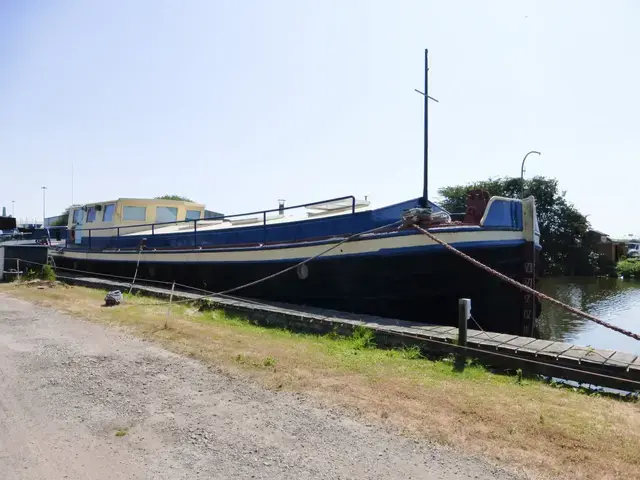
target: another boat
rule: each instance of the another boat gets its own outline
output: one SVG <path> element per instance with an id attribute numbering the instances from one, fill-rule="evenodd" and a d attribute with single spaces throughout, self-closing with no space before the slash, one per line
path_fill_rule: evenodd
<path id="1" fill-rule="evenodd" d="M 53 252 L 57 266 L 122 276 L 165 281 L 220 292 L 256 282 L 291 267 L 289 271 L 237 291 L 236 295 L 444 325 L 457 325 L 459 298 L 471 298 L 473 319 L 485 330 L 531 336 L 539 310 L 533 297 L 451 252 L 413 228 L 399 228 L 400 222 L 415 211 L 422 216 L 424 225 L 441 240 L 492 268 L 526 285 L 535 286 L 536 260 L 540 247 L 534 199 L 489 198 L 486 192 L 470 192 L 466 211 L 456 217 L 428 200 L 427 183 L 427 88 L 425 71 L 425 178 L 423 196 L 373 210 L 369 201 L 350 196 L 290 207 L 281 202 L 278 207 L 240 215 L 224 215 L 206 211 L 202 204 L 144 199 L 122 199 L 83 205 L 70 213 L 66 245 Z M 298 266 L 302 261 L 317 256 L 313 261 Z"/>

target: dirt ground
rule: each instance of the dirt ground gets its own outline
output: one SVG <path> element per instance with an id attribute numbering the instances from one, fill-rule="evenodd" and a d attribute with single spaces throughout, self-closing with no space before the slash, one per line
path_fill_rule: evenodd
<path id="1" fill-rule="evenodd" d="M 321 479 L 374 478 L 397 479 L 501 479 L 514 478 L 482 460 L 455 453 L 444 448 L 398 436 L 376 426 L 361 423 L 338 411 L 319 407 L 313 400 L 294 393 L 273 392 L 241 379 L 231 377 L 186 357 L 180 356 L 125 334 L 0 294 L 0 470 L 5 480 L 102 479 L 262 478 Z"/>

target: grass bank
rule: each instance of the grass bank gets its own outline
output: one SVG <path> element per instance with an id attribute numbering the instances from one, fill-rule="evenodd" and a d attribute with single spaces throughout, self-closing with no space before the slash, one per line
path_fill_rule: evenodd
<path id="1" fill-rule="evenodd" d="M 363 330 L 352 338 L 306 335 L 255 326 L 240 318 L 229 317 L 221 311 L 201 312 L 189 306 L 173 306 L 169 316 L 167 307 L 144 306 L 150 299 L 142 297 L 127 297 L 125 305 L 113 308 L 101 308 L 105 292 L 77 287 L 40 288 L 22 284 L 0 284 L 1 292 L 103 324 L 122 327 L 143 338 L 157 342 L 170 350 L 197 358 L 220 367 L 229 373 L 251 379 L 273 389 L 305 393 L 325 404 L 346 408 L 369 421 L 383 423 L 408 435 L 436 441 L 470 453 L 481 454 L 530 477 L 603 479 L 612 478 L 640 478 L 640 404 L 581 394 L 539 382 L 492 374 L 479 366 L 470 366 L 461 373 L 454 371 L 452 362 L 427 360 L 411 349 L 391 351 L 376 349 L 372 337 Z"/>

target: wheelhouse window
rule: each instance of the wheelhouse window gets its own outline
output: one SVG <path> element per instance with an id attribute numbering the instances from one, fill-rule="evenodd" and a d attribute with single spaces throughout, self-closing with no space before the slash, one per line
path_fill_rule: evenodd
<path id="1" fill-rule="evenodd" d="M 94 205 L 87 210 L 87 223 L 95 222 L 96 214 L 96 208 Z"/>
<path id="2" fill-rule="evenodd" d="M 201 218 L 201 214 L 200 210 L 187 210 L 185 219 L 188 220 L 196 220 Z"/>
<path id="3" fill-rule="evenodd" d="M 123 211 L 123 220 L 128 221 L 140 221 L 144 222 L 146 219 L 146 207 L 132 206 L 124 206 Z"/>
<path id="4" fill-rule="evenodd" d="M 156 207 L 156 222 L 160 223 L 165 222 L 177 222 L 177 213 L 178 209 L 174 207 Z"/>
<path id="5" fill-rule="evenodd" d="M 104 206 L 103 217 L 103 222 L 112 222 L 113 220 L 113 216 L 115 209 L 115 204 L 108 204 Z"/>
<path id="6" fill-rule="evenodd" d="M 73 215 L 73 222 L 77 224 L 77 223 L 81 223 L 83 216 L 84 213 L 82 209 L 75 209 Z"/>

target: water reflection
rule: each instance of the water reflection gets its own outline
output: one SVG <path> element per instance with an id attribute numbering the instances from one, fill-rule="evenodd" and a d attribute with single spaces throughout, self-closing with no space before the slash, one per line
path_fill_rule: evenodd
<path id="1" fill-rule="evenodd" d="M 640 332 L 640 281 L 610 278 L 574 277 L 554 277 L 542 279 L 539 285 L 541 291 L 563 302 L 599 317 L 606 321 L 626 329 L 636 332 Z M 590 345 L 596 348 L 605 348 L 640 354 L 640 342 L 596 324 L 591 321 L 569 313 L 562 309 L 543 301 L 543 312 L 538 320 L 541 338 L 565 341 L 583 345 Z"/>

